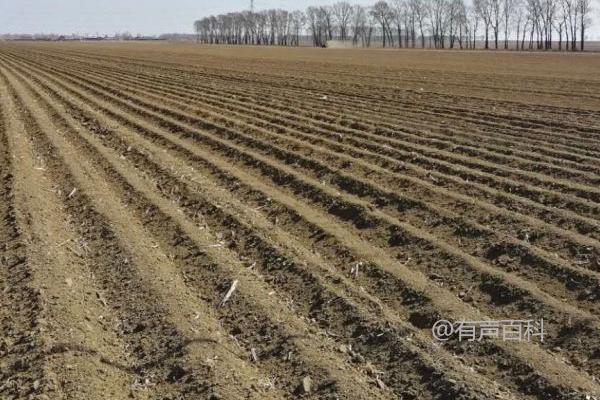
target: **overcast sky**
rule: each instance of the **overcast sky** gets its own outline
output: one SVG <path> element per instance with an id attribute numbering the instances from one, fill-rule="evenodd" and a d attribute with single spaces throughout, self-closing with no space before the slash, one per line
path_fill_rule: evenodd
<path id="1" fill-rule="evenodd" d="M 174 32 L 191 33 L 193 21 L 203 16 L 224 12 L 249 9 L 250 0 L 147 0 L 143 1 L 129 0 L 0 0 L 0 33 L 25 33 L 98 34 L 102 35 L 128 31 L 133 34 L 149 35 Z M 337 0 L 255 0 L 256 9 L 270 8 L 303 9 L 310 5 L 333 4 Z M 600 38 L 600 18 L 594 14 L 596 25 L 589 31 L 594 38 Z M 376 1 L 357 0 L 359 4 L 370 4 Z"/>
<path id="2" fill-rule="evenodd" d="M 182 32 L 191 33 L 194 20 L 206 15 L 249 9 L 250 0 L 81 0 L 0 0 L 0 33 L 52 33 L 109 34 L 126 31 L 148 35 L 169 32 Z M 255 9 L 269 8 L 302 9 L 314 4 L 333 4 L 336 0 L 255 0 Z"/>

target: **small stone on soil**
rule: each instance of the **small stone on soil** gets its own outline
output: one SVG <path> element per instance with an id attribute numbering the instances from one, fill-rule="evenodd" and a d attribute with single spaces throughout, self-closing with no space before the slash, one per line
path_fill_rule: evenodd
<path id="1" fill-rule="evenodd" d="M 301 388 L 303 393 L 307 394 L 311 392 L 312 390 L 312 379 L 308 376 L 307 376 L 303 378 Z"/>

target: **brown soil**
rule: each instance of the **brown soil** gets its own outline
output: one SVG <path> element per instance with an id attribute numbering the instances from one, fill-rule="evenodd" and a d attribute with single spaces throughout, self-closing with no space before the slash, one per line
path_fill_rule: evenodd
<path id="1" fill-rule="evenodd" d="M 264 399 L 297 398 L 350 399 L 590 399 L 600 395 L 600 71 L 600 55 L 367 50 L 246 48 L 160 44 L 0 44 L 0 399 Z M 430 328 L 437 319 L 462 320 L 545 319 L 546 342 L 436 342 Z M 235 281 L 236 289 L 226 303 L 222 301 Z"/>

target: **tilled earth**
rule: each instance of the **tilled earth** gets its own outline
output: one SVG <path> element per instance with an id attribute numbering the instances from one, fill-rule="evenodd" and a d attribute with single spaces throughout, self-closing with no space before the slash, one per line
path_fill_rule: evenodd
<path id="1" fill-rule="evenodd" d="M 600 55 L 529 54 L 466 52 L 247 48 L 162 44 L 0 44 L 0 399 L 270 399 L 293 398 L 348 399 L 595 399 L 600 391 Z M 435 340 L 430 329 L 437 320 L 495 320 L 545 319 L 545 342 Z"/>

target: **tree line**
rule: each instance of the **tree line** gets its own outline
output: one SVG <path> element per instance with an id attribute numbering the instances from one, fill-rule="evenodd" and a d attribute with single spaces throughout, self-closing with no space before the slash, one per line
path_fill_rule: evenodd
<path id="1" fill-rule="evenodd" d="M 463 0 L 393 0 L 378 2 L 371 6 L 353 5 L 343 0 L 331 6 L 312 6 L 303 11 L 289 11 L 278 9 L 234 12 L 206 17 L 193 22 L 197 42 L 211 44 L 232 44 L 298 46 L 304 34 L 308 34 L 314 46 L 325 47 L 330 40 L 350 41 L 355 46 L 371 47 L 376 42 L 385 47 L 412 48 L 416 47 L 473 49 L 482 46 L 486 49 L 551 50 L 557 45 L 559 50 L 584 51 L 587 30 L 591 24 L 592 0 L 473 0 L 469 5 Z"/>

